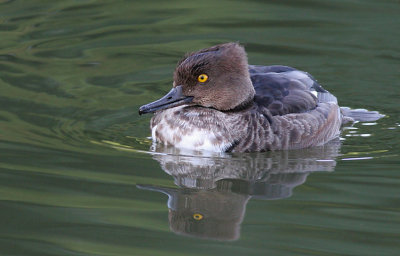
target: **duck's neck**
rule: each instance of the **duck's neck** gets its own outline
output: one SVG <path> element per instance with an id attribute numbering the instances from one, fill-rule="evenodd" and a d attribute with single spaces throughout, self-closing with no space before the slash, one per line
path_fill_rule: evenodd
<path id="1" fill-rule="evenodd" d="M 236 106 L 232 109 L 226 110 L 221 112 L 228 113 L 233 112 L 237 112 L 249 109 L 253 106 L 254 102 L 254 97 L 252 97 L 247 100 L 243 102 Z"/>
<path id="2" fill-rule="evenodd" d="M 251 81 L 248 73 L 243 74 L 245 75 L 240 76 L 232 77 L 236 82 L 234 86 L 227 86 L 223 96 L 226 96 L 216 101 L 215 108 L 223 112 L 228 111 L 236 111 L 241 110 L 247 107 L 252 104 L 256 93 L 253 85 Z"/>

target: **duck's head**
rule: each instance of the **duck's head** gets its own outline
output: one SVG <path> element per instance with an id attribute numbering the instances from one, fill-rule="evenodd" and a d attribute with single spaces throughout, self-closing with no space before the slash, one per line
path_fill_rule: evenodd
<path id="1" fill-rule="evenodd" d="M 236 43 L 227 43 L 208 48 L 188 54 L 178 63 L 174 73 L 174 77 L 173 88 L 165 96 L 158 100 L 140 107 L 139 114 L 149 113 L 181 105 L 196 105 L 223 111 L 233 110 L 246 105 L 253 99 L 255 92 L 249 75 L 247 58 L 246 53 L 243 47 Z"/>

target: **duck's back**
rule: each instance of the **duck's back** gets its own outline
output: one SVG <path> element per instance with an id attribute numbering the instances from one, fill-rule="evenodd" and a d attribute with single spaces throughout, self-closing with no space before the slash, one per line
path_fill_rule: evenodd
<path id="1" fill-rule="evenodd" d="M 319 103 L 326 102 L 332 102 L 337 103 L 337 99 L 320 85 L 317 82 L 311 75 L 307 73 L 288 66 L 281 66 L 277 65 L 273 66 L 259 66 L 249 65 L 249 71 L 252 82 L 256 92 L 254 100 L 258 105 L 268 108 L 272 115 L 283 115 L 293 113 L 303 113 L 315 109 Z"/>
<path id="2" fill-rule="evenodd" d="M 256 92 L 254 103 L 255 107 L 252 111 L 252 122 L 247 123 L 247 130 L 255 131 L 256 136 L 249 133 L 243 133 L 242 138 L 236 145 L 233 151 L 257 151 L 270 150 L 293 149 L 303 148 L 312 146 L 321 145 L 338 136 L 340 132 L 340 127 L 342 123 L 342 118 L 336 97 L 331 94 L 319 85 L 315 79 L 307 73 L 287 66 L 254 66 L 250 65 L 249 70 L 251 79 Z M 264 118 L 269 121 L 267 125 L 259 120 Z M 241 122 L 241 126 L 245 126 L 245 122 Z"/>

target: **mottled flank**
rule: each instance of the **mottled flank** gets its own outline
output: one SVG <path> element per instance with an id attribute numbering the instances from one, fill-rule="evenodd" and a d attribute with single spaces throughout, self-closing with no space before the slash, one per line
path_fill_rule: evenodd
<path id="1" fill-rule="evenodd" d="M 343 122 L 350 119 L 343 115 L 335 97 L 319 85 L 313 77 L 307 73 L 290 67 L 282 66 L 256 66 L 248 65 L 245 51 L 239 44 L 229 43 L 216 46 L 186 55 L 178 64 L 174 76 L 174 87 L 183 95 L 171 95 L 184 103 L 180 104 L 175 101 L 164 105 L 157 106 L 158 111 L 152 119 L 151 126 L 153 139 L 166 145 L 197 150 L 206 150 L 222 152 L 245 152 L 275 150 L 297 149 L 321 145 L 337 137 L 340 133 L 340 128 Z M 199 83 L 196 79 L 199 74 L 206 74 L 210 78 L 205 82 Z M 143 111 L 150 107 L 142 106 Z"/>
<path id="2" fill-rule="evenodd" d="M 314 109 L 305 113 L 272 116 L 268 109 L 253 103 L 253 105 L 241 111 L 223 112 L 207 108 L 192 106 L 182 106 L 160 112 L 152 118 L 151 128 L 156 131 L 154 139 L 168 145 L 172 145 L 178 147 L 202 150 L 240 152 L 292 149 L 321 145 L 338 136 L 340 131 L 340 113 L 337 103 L 321 103 Z M 176 108 L 180 110 L 178 115 L 174 114 Z"/>

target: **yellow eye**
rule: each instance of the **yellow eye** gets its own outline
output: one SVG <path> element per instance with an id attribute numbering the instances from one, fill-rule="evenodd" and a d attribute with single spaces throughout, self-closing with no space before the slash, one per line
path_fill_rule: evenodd
<path id="1" fill-rule="evenodd" d="M 202 83 L 207 81 L 208 79 L 208 75 L 204 74 L 202 74 L 198 76 L 198 81 Z"/>
<path id="2" fill-rule="evenodd" d="M 193 218 L 198 221 L 203 219 L 203 215 L 202 215 L 198 213 L 194 214 L 193 213 Z"/>

